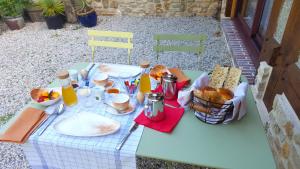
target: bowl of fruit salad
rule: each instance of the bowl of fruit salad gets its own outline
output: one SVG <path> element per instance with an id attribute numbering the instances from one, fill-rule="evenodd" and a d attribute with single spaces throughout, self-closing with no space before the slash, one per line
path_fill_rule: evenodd
<path id="1" fill-rule="evenodd" d="M 38 104 L 45 106 L 49 106 L 57 102 L 61 97 L 61 93 L 59 89 L 49 89 L 36 88 L 32 89 L 30 94 L 33 101 Z"/>

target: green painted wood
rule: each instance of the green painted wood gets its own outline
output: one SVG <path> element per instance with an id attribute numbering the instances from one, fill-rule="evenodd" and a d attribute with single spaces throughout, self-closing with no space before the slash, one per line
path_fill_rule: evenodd
<path id="1" fill-rule="evenodd" d="M 161 45 L 159 46 L 154 46 L 154 50 L 157 52 L 169 51 L 173 51 L 188 52 L 193 52 L 197 53 L 201 51 L 203 49 L 199 47 L 189 46 L 173 46 Z"/>
<path id="2" fill-rule="evenodd" d="M 197 35 L 187 34 L 157 34 L 153 37 L 155 41 L 156 39 L 156 44 L 153 48 L 154 52 L 155 50 L 157 54 L 157 60 L 160 52 L 169 51 L 188 52 L 193 52 L 199 55 L 203 52 L 205 48 L 203 44 L 204 42 L 207 38 L 207 36 L 202 34 Z M 193 46 L 179 45 L 181 46 L 173 45 L 161 45 L 161 43 L 159 43 L 163 40 L 184 41 L 196 41 L 198 44 L 198 46 Z"/>
<path id="3" fill-rule="evenodd" d="M 199 34 L 201 35 L 185 34 L 158 34 L 154 35 L 154 40 L 178 40 L 195 41 L 203 41 L 207 39 L 206 35 L 203 35 Z"/>
<path id="4" fill-rule="evenodd" d="M 276 169 L 273 157 L 269 147 L 259 115 L 252 94 L 249 89 L 247 97 L 247 115 L 240 120 L 226 125 L 212 125 L 204 123 L 198 120 L 191 111 L 186 111 L 181 120 L 172 133 L 168 134 L 155 131 L 145 127 L 137 150 L 138 156 L 176 162 L 216 168 L 245 169 Z M 185 71 L 186 75 L 194 79 L 199 76 L 202 72 L 190 71 Z"/>

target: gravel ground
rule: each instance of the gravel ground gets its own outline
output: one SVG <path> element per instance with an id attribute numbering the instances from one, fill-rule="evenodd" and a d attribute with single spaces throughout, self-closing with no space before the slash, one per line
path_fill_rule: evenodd
<path id="1" fill-rule="evenodd" d="M 64 29 L 56 30 L 48 30 L 45 23 L 27 23 L 24 29 L 17 31 L 7 31 L 0 35 L 0 80 L 0 115 L 7 115 L 12 114 L 21 109 L 30 99 L 29 92 L 31 88 L 39 86 L 45 87 L 49 82 L 54 81 L 56 70 L 67 68 L 72 64 L 90 59 L 91 51 L 87 44 L 87 29 L 76 24 L 71 25 L 67 24 Z M 133 40 L 134 46 L 132 53 L 132 64 L 137 64 L 142 57 L 151 60 L 153 65 L 159 63 L 169 66 L 177 66 L 183 69 L 196 70 L 211 70 L 215 64 L 231 65 L 232 61 L 219 22 L 212 18 L 206 17 L 189 17 L 167 18 L 145 17 L 99 17 L 99 23 L 94 29 L 102 30 L 123 31 L 133 32 L 134 36 Z M 157 33 L 171 33 L 194 34 L 203 33 L 207 35 L 208 39 L 205 43 L 205 51 L 199 58 L 194 54 L 172 52 L 168 52 L 161 54 L 157 62 L 156 55 L 152 49 L 154 44 L 153 35 Z M 13 169 L 28 168 L 28 165 L 18 145 L 0 143 L 0 168 Z M 96 62 L 119 63 L 127 63 L 127 50 L 121 49 L 100 48 L 96 50 Z"/>

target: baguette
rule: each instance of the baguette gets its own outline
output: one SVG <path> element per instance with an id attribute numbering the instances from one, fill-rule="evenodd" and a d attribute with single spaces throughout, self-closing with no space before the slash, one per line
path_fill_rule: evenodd
<path id="1" fill-rule="evenodd" d="M 211 78 L 209 84 L 210 87 L 217 88 L 222 88 L 223 85 L 228 73 L 228 69 L 230 68 L 226 67 L 221 67 L 220 65 L 216 65 L 212 73 Z"/>
<path id="2" fill-rule="evenodd" d="M 240 79 L 241 73 L 241 69 L 233 67 L 231 67 L 229 71 L 228 75 L 224 84 L 224 88 L 228 89 L 232 91 L 234 91 L 238 84 Z"/>

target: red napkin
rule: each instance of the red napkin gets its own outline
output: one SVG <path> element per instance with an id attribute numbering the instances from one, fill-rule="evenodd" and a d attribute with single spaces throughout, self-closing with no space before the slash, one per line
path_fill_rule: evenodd
<path id="1" fill-rule="evenodd" d="M 172 105 L 179 108 L 173 108 L 166 106 L 164 106 L 164 109 L 165 117 L 163 120 L 159 121 L 152 121 L 145 116 L 143 110 L 140 114 L 135 120 L 136 124 L 137 123 L 161 132 L 171 133 L 172 131 L 178 123 L 183 115 L 184 111 L 184 108 L 180 108 L 180 106 L 177 101 L 177 99 L 173 99 L 175 100 L 164 100 L 165 103 Z M 190 82 L 188 81 L 183 81 L 181 82 L 177 82 L 176 84 L 177 89 L 180 90 Z M 153 93 L 162 92 L 162 86 L 160 85 L 154 90 L 152 90 Z"/>
<path id="2" fill-rule="evenodd" d="M 180 120 L 184 112 L 184 108 L 172 108 L 165 106 L 164 105 L 164 110 L 165 116 L 163 120 L 155 122 L 150 120 L 144 115 L 144 111 L 143 110 L 140 114 L 134 121 L 137 123 L 161 132 L 171 133 L 172 131 Z"/>

